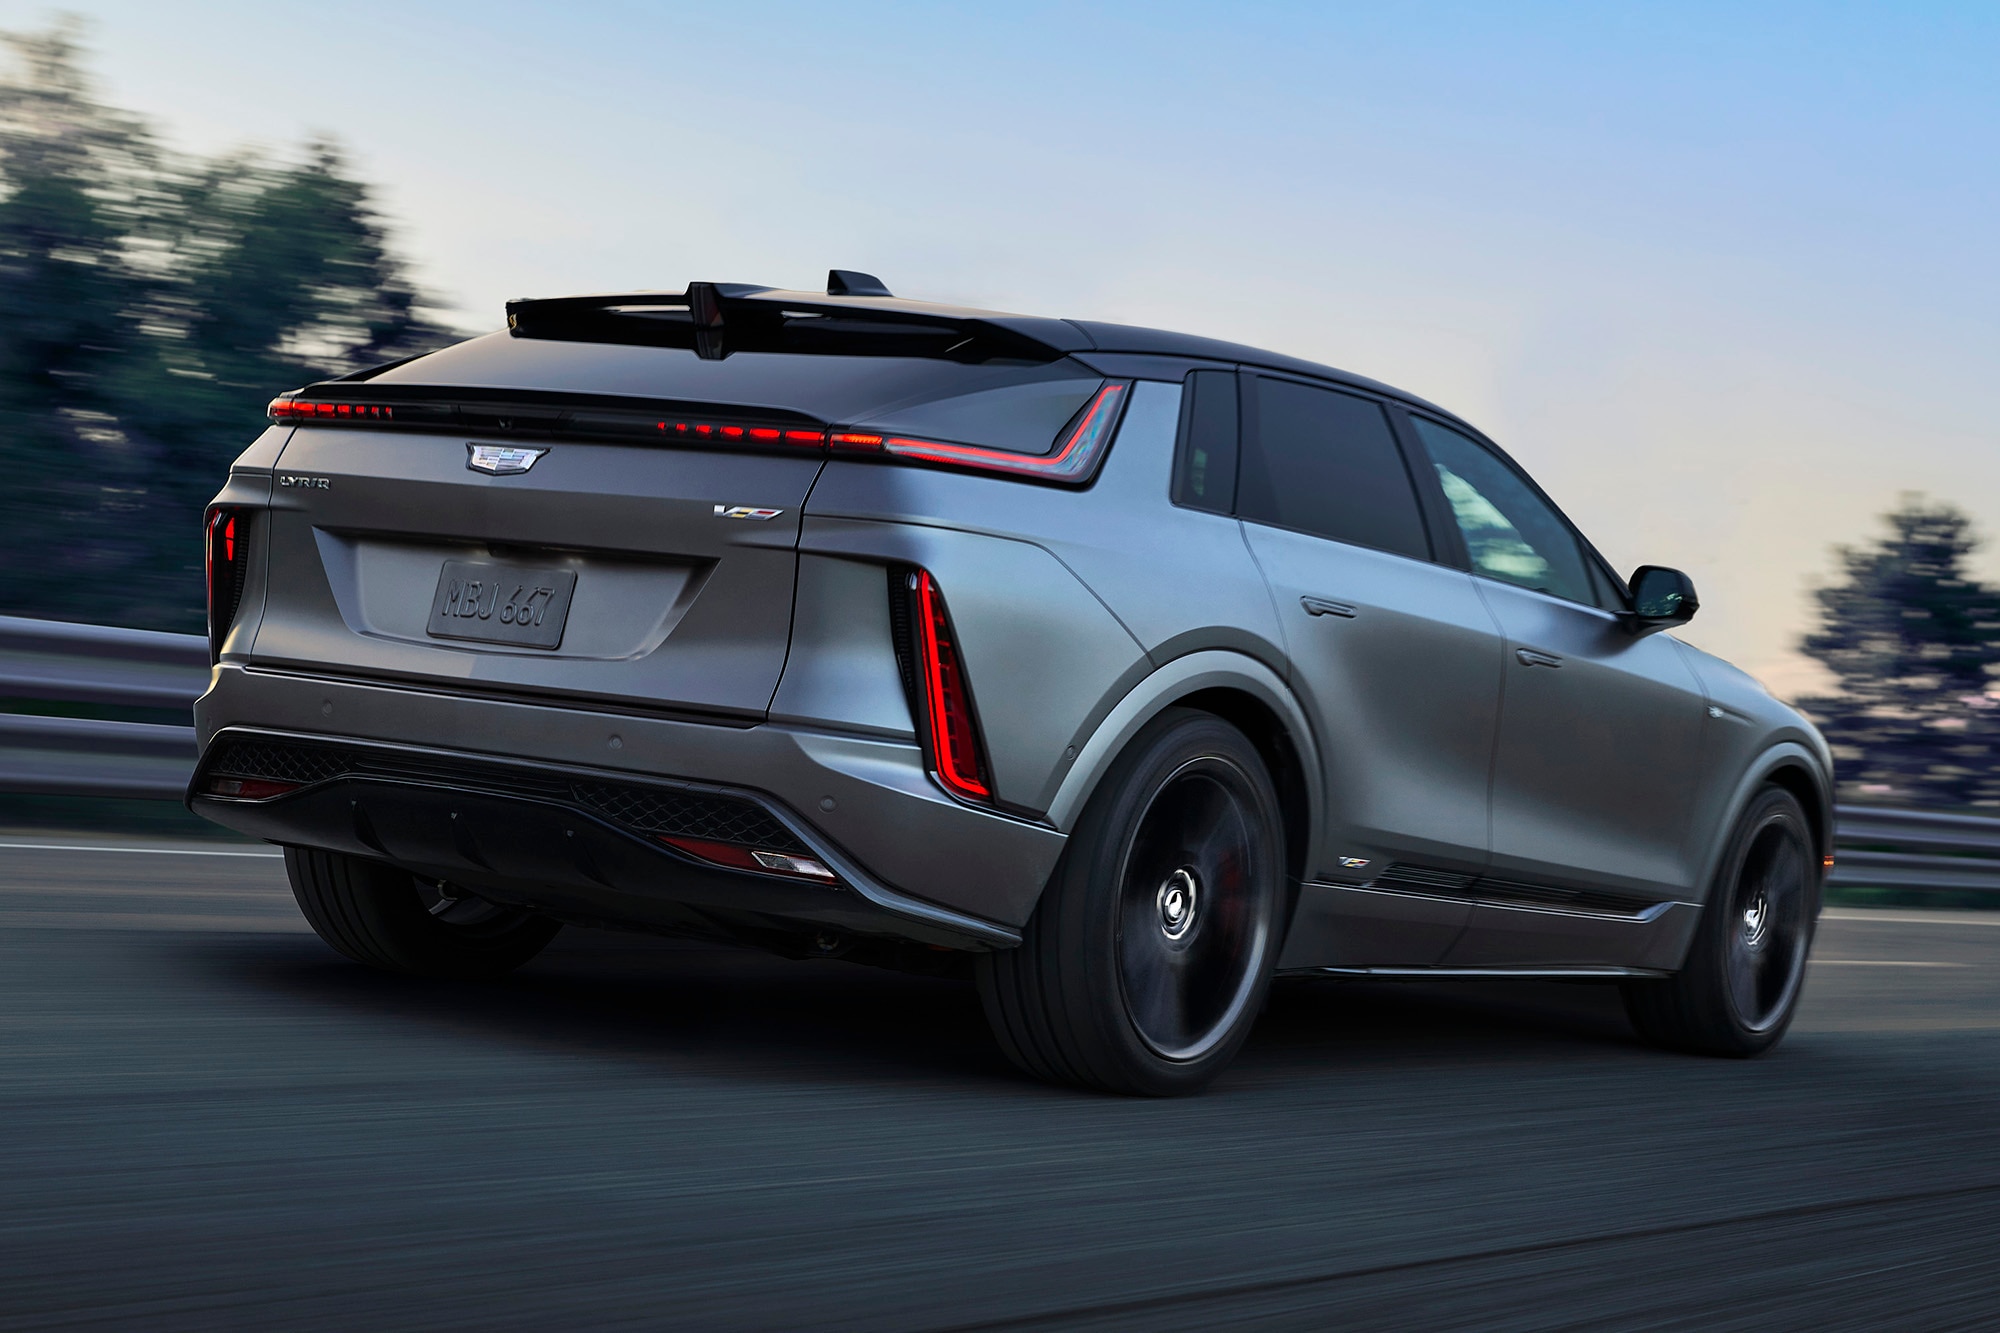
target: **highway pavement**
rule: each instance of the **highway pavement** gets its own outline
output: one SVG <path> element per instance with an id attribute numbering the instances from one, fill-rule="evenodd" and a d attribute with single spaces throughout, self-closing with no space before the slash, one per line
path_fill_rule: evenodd
<path id="1" fill-rule="evenodd" d="M 1283 985 L 1236 1068 L 1207 1096 L 1170 1103 L 1111 1099 L 1044 1087 L 1017 1077 L 992 1046 L 969 987 L 828 962 L 796 962 L 636 936 L 573 930 L 507 983 L 458 986 L 378 976 L 338 960 L 297 917 L 278 861 L 256 848 L 99 842 L 15 832 L 0 845 L 0 1328 L 1354 1329 L 1965 1329 L 2000 1327 L 2000 913 L 1829 913 L 1797 1026 L 1773 1057 L 1741 1063 L 1660 1054 L 1636 1043 L 1609 989 L 1558 983 L 1295 983 Z"/>

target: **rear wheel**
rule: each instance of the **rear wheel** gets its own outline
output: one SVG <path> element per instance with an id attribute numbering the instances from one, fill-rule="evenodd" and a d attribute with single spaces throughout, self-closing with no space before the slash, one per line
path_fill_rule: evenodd
<path id="1" fill-rule="evenodd" d="M 1017 1065 L 1041 1078 L 1133 1094 L 1168 1095 L 1196 1092 L 1223 1070 L 1244 1041 L 1260 1008 L 1275 948 L 1284 867 L 1278 799 L 1257 752 L 1240 731 L 1210 714 L 1174 709 L 1154 721 L 1122 756 L 1084 813 L 1018 949 L 981 956 L 978 972 L 982 999 L 1000 1045 Z"/>
<path id="2" fill-rule="evenodd" d="M 1627 1012 L 1642 1035 L 1662 1045 L 1696 1052 L 1740 1057 L 1758 1054 L 1778 1044 L 1793 1016 L 1820 907 L 1821 876 L 1810 827 L 1797 798 L 1773 786 L 1756 796 L 1733 832 L 1683 970 L 1672 978 L 1624 983 Z"/>
<path id="3" fill-rule="evenodd" d="M 384 970 L 414 975 L 462 979 L 494 978 L 509 973 L 536 956 L 558 932 L 561 924 L 519 909 L 503 907 L 420 879 L 393 866 L 318 849 L 287 847 L 284 856 L 294 895 L 307 919 L 325 943 L 352 960 Z"/>

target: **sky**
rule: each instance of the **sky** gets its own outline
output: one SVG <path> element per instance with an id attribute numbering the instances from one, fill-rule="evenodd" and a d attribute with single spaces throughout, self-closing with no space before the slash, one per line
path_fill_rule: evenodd
<path id="1" fill-rule="evenodd" d="M 1837 544 L 1868 541 L 1905 490 L 1951 500 L 2000 539 L 2000 6 L 1793 4 L 1006 5 L 486 3 L 77 0 L 105 99 L 156 117 L 177 147 L 286 153 L 318 135 L 346 148 L 422 282 L 468 330 L 498 327 L 507 298 L 729 280 L 815 289 L 831 266 L 877 273 L 899 295 L 1179 329 L 1273 348 L 1394 383 L 1466 416 L 1515 454 L 1615 564 L 1684 567 L 1704 601 L 1685 638 L 1734 660 L 1788 698 L 1817 687 L 1817 669 L 1795 651 Z M 0 0 L 0 28 L 39 27 L 55 10 Z M 1979 570 L 2000 579 L 2000 553 L 1986 550 Z"/>

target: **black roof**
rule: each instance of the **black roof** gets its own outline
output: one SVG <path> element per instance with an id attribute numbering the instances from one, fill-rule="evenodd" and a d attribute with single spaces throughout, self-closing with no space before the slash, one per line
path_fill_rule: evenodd
<path id="1" fill-rule="evenodd" d="M 1046 318 L 878 295 L 794 291 L 747 284 L 694 283 L 683 293 L 632 293 L 509 302 L 509 327 L 517 337 L 688 346 L 704 351 L 704 336 L 716 338 L 714 355 L 722 355 L 723 337 L 740 350 L 779 349 L 806 351 L 864 333 L 871 344 L 888 338 L 916 355 L 1075 355 L 1089 363 L 1098 354 L 1163 357 L 1255 367 L 1320 379 L 1390 396 L 1455 419 L 1454 415 L 1404 390 L 1336 368 L 1245 345 L 1178 332 L 1096 321 Z"/>

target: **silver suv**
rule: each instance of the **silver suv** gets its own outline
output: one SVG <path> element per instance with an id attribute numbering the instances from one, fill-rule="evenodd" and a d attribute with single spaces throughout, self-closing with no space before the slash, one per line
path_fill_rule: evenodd
<path id="1" fill-rule="evenodd" d="M 1798 996 L 1830 843 L 1831 756 L 1812 726 L 1736 670 L 1665 633 L 1697 609 L 1685 575 L 1649 565 L 1623 581 L 1519 468 L 1467 423 L 1404 392 L 1317 365 L 1197 336 L 899 301 L 868 275 L 835 271 L 825 293 L 695 283 L 685 292 L 513 302 L 506 331 L 280 397 L 208 514 L 213 683 L 196 708 L 203 751 L 188 803 L 207 818 L 282 845 L 301 909 L 332 948 L 373 967 L 456 977 L 499 975 L 531 959 L 565 922 L 606 923 L 975 978 L 1000 1046 L 1040 1077 L 1141 1094 L 1189 1092 L 1212 1080 L 1245 1040 L 1273 975 L 1598 978 L 1617 983 L 1642 1034 L 1682 1049 L 1746 1056 L 1778 1041 Z"/>

